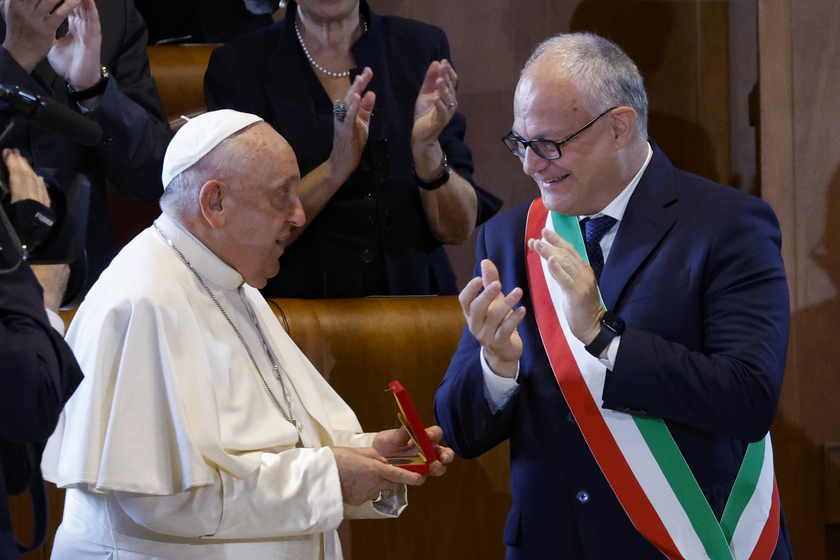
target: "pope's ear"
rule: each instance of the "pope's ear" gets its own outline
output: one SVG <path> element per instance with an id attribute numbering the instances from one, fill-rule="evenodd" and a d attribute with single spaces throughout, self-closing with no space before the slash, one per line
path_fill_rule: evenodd
<path id="1" fill-rule="evenodd" d="M 610 112 L 610 119 L 609 119 L 613 141 L 621 148 L 628 144 L 634 137 L 636 133 L 636 126 L 637 114 L 633 108 L 625 106 L 621 106 Z"/>
<path id="2" fill-rule="evenodd" d="M 224 213 L 224 198 L 226 190 L 226 185 L 222 182 L 214 179 L 206 182 L 200 187 L 199 194 L 199 205 L 203 216 L 213 229 L 219 229 L 225 226 L 226 220 Z"/>

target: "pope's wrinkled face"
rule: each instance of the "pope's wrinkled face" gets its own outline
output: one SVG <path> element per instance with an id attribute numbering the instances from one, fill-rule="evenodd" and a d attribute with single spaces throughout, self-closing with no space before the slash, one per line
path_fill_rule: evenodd
<path id="1" fill-rule="evenodd" d="M 598 213 L 617 195 L 614 177 L 617 163 L 617 155 L 610 139 L 611 111 L 561 146 L 561 157 L 551 160 L 539 157 L 530 146 L 520 158 L 525 173 L 534 179 L 540 190 L 543 201 L 548 209 L 567 215 L 588 215 Z M 514 119 L 512 134 L 524 140 L 545 139 L 559 141 L 574 133 L 610 107 L 591 109 L 587 107 L 577 89 L 569 80 L 557 75 L 551 68 L 550 63 L 539 59 L 526 69 L 517 86 L 514 101 Z"/>
<path id="2" fill-rule="evenodd" d="M 237 173 L 236 178 L 230 181 L 228 198 L 225 202 L 225 212 L 229 212 L 225 232 L 227 261 L 242 275 L 247 283 L 256 288 L 263 288 L 269 279 L 279 272 L 278 260 L 285 250 L 293 227 L 301 227 L 306 220 L 298 195 L 300 179 L 297 162 L 292 149 L 284 139 L 267 124 L 263 123 L 253 127 L 243 135 L 249 155 L 247 163 Z"/>

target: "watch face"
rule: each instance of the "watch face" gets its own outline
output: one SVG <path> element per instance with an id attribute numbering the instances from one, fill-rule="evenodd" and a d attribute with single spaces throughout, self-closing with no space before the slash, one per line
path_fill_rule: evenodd
<path id="1" fill-rule="evenodd" d="M 603 326 L 617 334 L 621 334 L 625 328 L 625 324 L 623 320 L 616 314 L 608 310 L 602 317 L 601 321 Z"/>

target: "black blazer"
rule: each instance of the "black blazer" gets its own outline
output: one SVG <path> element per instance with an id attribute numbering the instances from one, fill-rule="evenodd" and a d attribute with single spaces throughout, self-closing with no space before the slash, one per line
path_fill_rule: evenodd
<path id="1" fill-rule="evenodd" d="M 66 189 L 77 172 L 86 174 L 93 183 L 86 243 L 89 262 L 88 287 L 92 284 L 117 251 L 106 192 L 106 179 L 130 199 L 142 202 L 153 202 L 162 194 L 161 173 L 163 156 L 172 134 L 150 71 L 146 48 L 146 27 L 132 0 L 97 0 L 102 30 L 101 63 L 109 68 L 112 77 L 100 105 L 87 117 L 100 124 L 110 141 L 104 146 L 89 148 L 76 144 L 65 138 L 24 121 L 16 133 L 5 141 L 3 147 L 16 147 L 29 158 L 32 165 L 52 172 Z M 17 85 L 39 95 L 51 97 L 79 112 L 78 104 L 67 99 L 65 81 L 52 70 L 47 60 L 42 61 L 31 75 L 25 72 L 5 50 L 0 46 L 0 83 Z M 5 23 L 0 17 L 0 37 L 5 37 Z"/>
<path id="2" fill-rule="evenodd" d="M 351 79 L 367 65 L 374 73 L 368 89 L 376 93 L 376 104 L 371 121 L 368 144 L 357 170 L 281 259 L 281 272 L 262 292 L 268 297 L 354 297 L 366 295 L 456 293 L 455 278 L 441 243 L 434 238 L 426 220 L 412 169 L 410 141 L 415 101 L 430 62 L 450 57 L 447 38 L 441 29 L 405 18 L 376 16 L 363 1 L 360 9 L 369 29 L 351 49 L 359 67 L 351 71 Z M 284 20 L 213 51 L 205 80 L 205 95 L 209 109 L 230 108 L 260 115 L 288 141 L 294 150 L 303 176 L 328 159 L 332 147 L 333 129 L 332 104 L 299 46 L 294 29 L 296 5 L 290 1 Z M 473 167 L 470 151 L 464 142 L 465 118 L 457 113 L 439 138 L 452 167 L 471 183 Z M 482 223 L 498 211 L 502 201 L 475 186 L 479 202 L 478 223 Z M 382 272 L 378 288 L 387 291 L 366 291 L 362 278 L 374 268 Z"/>
<path id="3" fill-rule="evenodd" d="M 63 405 L 81 381 L 82 373 L 70 349 L 61 337 L 50 325 L 44 309 L 41 289 L 28 264 L 22 263 L 15 271 L 0 275 L 0 388 L 0 444 L 45 443 L 57 424 Z M 18 558 L 17 546 L 11 526 L 2 462 L 0 465 L 0 557 L 4 560 Z"/>

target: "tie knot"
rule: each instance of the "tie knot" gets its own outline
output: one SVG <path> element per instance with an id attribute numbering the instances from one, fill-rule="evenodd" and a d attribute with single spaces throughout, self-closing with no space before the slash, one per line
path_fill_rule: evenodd
<path id="1" fill-rule="evenodd" d="M 588 218 L 583 221 L 585 242 L 588 245 L 599 243 L 601 239 L 617 221 L 615 218 L 608 216 L 602 216 L 595 218 Z"/>

